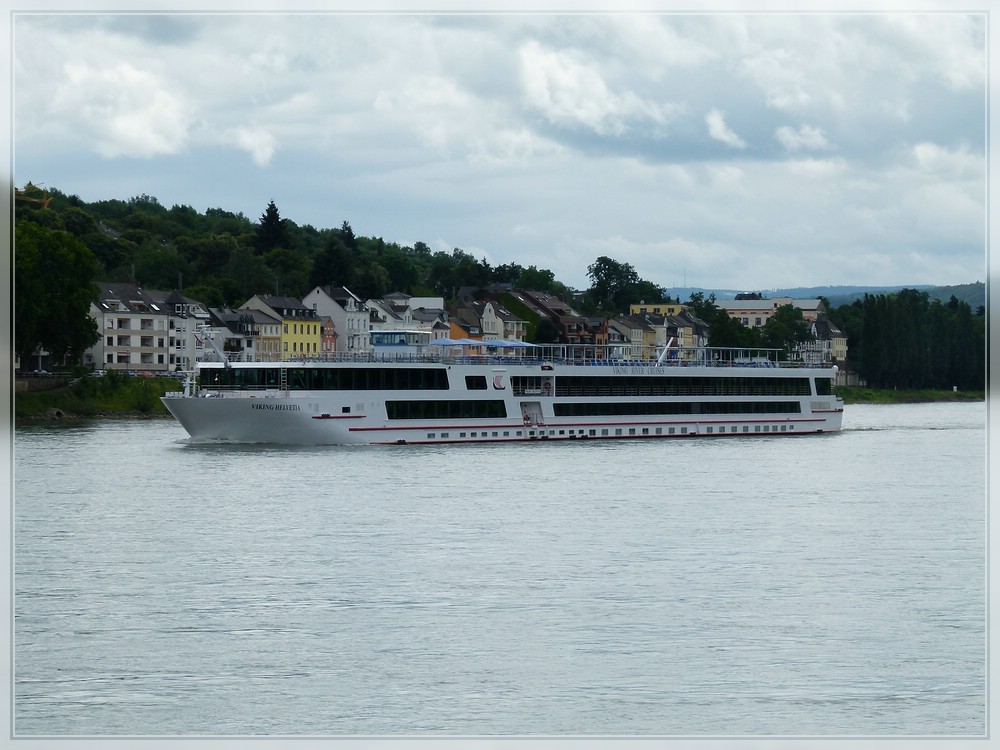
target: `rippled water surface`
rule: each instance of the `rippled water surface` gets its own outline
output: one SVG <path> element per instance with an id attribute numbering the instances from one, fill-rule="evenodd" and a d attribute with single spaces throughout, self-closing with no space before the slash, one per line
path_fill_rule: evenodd
<path id="1" fill-rule="evenodd" d="M 848 406 L 843 433 L 817 436 L 480 445 L 294 448 L 191 445 L 173 421 L 127 421 L 22 429 L 15 433 L 14 576 L 14 718 L 16 735 L 386 735 L 616 734 L 621 735 L 982 735 L 985 731 L 986 405 Z"/>

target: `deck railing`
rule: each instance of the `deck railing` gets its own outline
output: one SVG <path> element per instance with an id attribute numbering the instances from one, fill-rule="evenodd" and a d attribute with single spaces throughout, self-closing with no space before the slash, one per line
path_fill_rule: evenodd
<path id="1" fill-rule="evenodd" d="M 783 368 L 824 367 L 816 364 L 780 359 L 781 350 L 714 347 L 671 348 L 664 354 L 663 349 L 631 347 L 626 355 L 621 353 L 622 346 L 606 346 L 541 345 L 530 348 L 493 352 L 477 346 L 445 347 L 429 346 L 419 352 L 326 352 L 319 356 L 301 357 L 277 361 L 259 361 L 240 365 L 299 367 L 317 363 L 438 363 L 489 366 L 496 367 L 526 365 L 531 366 L 553 365 L 591 367 L 692 367 L 697 366 Z M 221 362 L 215 361 L 214 366 L 222 366 Z M 203 364 L 208 364 L 212 361 L 207 358 Z"/>

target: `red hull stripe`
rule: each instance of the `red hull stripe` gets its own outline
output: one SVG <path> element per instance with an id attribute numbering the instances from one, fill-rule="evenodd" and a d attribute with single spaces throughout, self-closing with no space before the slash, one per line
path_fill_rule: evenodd
<path id="1" fill-rule="evenodd" d="M 348 431 L 357 432 L 399 431 L 404 430 L 415 431 L 488 430 L 521 429 L 548 429 L 585 428 L 648 427 L 663 427 L 693 425 L 707 425 L 705 426 L 740 424 L 792 424 L 821 422 L 826 420 L 819 418 L 801 418 L 799 419 L 711 420 L 664 422 L 626 422 L 604 423 L 577 423 L 547 422 L 543 424 L 526 425 L 522 423 L 474 425 L 422 425 L 412 426 L 404 425 L 385 427 L 351 427 Z"/>

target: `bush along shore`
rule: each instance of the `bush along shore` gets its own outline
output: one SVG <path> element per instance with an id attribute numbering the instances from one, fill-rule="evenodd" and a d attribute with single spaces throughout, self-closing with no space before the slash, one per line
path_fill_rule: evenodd
<path id="1" fill-rule="evenodd" d="M 848 404 L 887 404 L 910 403 L 939 402 L 972 402 L 985 400 L 985 391 L 937 390 L 930 389 L 914 390 L 874 389 L 859 387 L 852 387 L 836 386 L 834 392 Z"/>
<path id="2" fill-rule="evenodd" d="M 182 381 L 167 377 L 135 377 L 109 370 L 103 377 L 84 375 L 73 379 L 66 377 L 51 382 L 52 387 L 45 390 L 22 390 L 16 387 L 13 402 L 15 424 L 64 419 L 113 418 L 150 418 L 170 417 L 159 398 L 167 392 L 183 390 Z"/>

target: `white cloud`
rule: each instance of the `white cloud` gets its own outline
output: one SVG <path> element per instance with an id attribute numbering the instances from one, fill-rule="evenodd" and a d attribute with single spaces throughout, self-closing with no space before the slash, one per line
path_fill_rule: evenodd
<path id="1" fill-rule="evenodd" d="M 262 167 L 269 166 L 276 149 L 276 139 L 271 133 L 262 128 L 254 126 L 240 126 L 228 132 L 239 148 L 250 154 L 255 164 Z"/>
<path id="2" fill-rule="evenodd" d="M 150 72 L 137 69 L 129 61 L 102 68 L 73 63 L 66 64 L 64 81 L 56 90 L 50 109 L 54 115 L 74 122 L 93 140 L 95 149 L 104 157 L 148 157 L 177 153 L 185 146 L 189 125 L 189 109 L 182 96 L 169 91 L 161 80 Z"/>
<path id="3" fill-rule="evenodd" d="M 525 98 L 529 106 L 539 110 L 552 124 L 568 126 L 582 126 L 601 136 L 620 136 L 631 130 L 650 128 L 660 133 L 670 119 L 672 108 L 647 101 L 630 90 L 617 93 L 610 88 L 596 67 L 581 60 L 579 54 L 546 50 L 538 42 L 532 41 L 520 47 L 521 78 Z"/>
<path id="4" fill-rule="evenodd" d="M 898 38 L 893 40 L 896 54 L 912 68 L 927 71 L 930 75 L 942 77 L 949 85 L 957 89 L 969 89 L 981 86 L 986 78 L 985 12 L 977 13 L 893 14 L 886 17 L 887 24 L 898 34 Z"/>
<path id="5" fill-rule="evenodd" d="M 788 151 L 811 150 L 821 150 L 831 148 L 821 128 L 808 125 L 803 125 L 796 130 L 788 126 L 779 127 L 774 134 L 776 138 Z"/>
<path id="6" fill-rule="evenodd" d="M 746 147 L 746 142 L 735 133 L 732 129 L 727 126 L 723 113 L 717 109 L 713 109 L 706 115 L 705 120 L 708 126 L 709 135 L 714 139 L 722 142 L 734 148 L 742 149 Z"/>
<path id="7" fill-rule="evenodd" d="M 922 171 L 930 173 L 948 173 L 958 175 L 965 175 L 985 181 L 985 164 L 982 156 L 978 156 L 970 152 L 967 147 L 950 149 L 931 142 L 922 142 L 913 147 L 913 155 L 918 166 Z"/>

